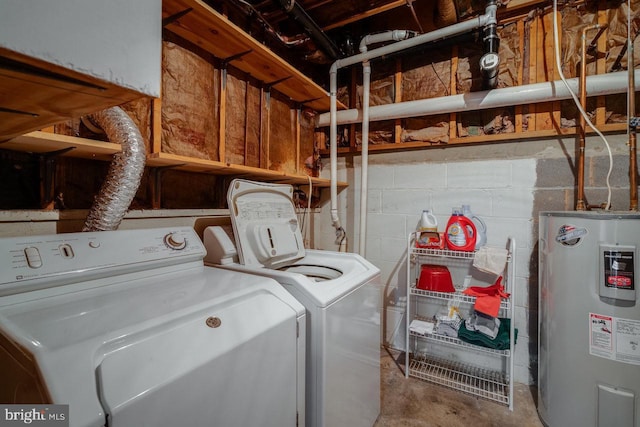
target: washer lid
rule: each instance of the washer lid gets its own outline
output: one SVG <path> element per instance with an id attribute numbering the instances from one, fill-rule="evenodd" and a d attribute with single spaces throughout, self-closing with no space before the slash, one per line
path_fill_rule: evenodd
<path id="1" fill-rule="evenodd" d="M 253 266 L 261 266 L 269 268 L 278 268 L 291 263 L 305 256 L 305 249 L 292 197 L 293 189 L 291 185 L 262 183 L 240 179 L 236 179 L 231 182 L 227 197 L 240 263 Z"/>

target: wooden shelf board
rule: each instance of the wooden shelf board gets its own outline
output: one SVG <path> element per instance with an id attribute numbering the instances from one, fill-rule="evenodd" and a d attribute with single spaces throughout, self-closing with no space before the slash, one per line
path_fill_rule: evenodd
<path id="1" fill-rule="evenodd" d="M 328 92 L 270 50 L 202 1 L 198 0 L 163 0 L 163 19 L 170 17 L 190 9 L 192 10 L 169 24 L 165 28 L 204 49 L 220 59 L 224 60 L 240 54 L 245 54 L 230 62 L 233 66 L 249 74 L 267 85 L 271 83 L 286 79 L 273 87 L 297 102 L 305 102 L 305 105 L 317 111 L 328 111 L 330 107 Z M 343 104 L 338 108 L 346 108 Z"/>
<path id="2" fill-rule="evenodd" d="M 96 160 L 111 161 L 113 155 L 121 151 L 120 144 L 110 143 L 40 131 L 36 131 L 15 138 L 0 144 L 0 149 L 43 154 L 70 148 L 74 148 L 62 155 L 66 156 Z M 146 167 L 170 167 L 183 171 L 221 175 L 245 176 L 252 179 L 295 185 L 309 185 L 309 176 L 303 175 L 289 174 L 282 172 L 241 165 L 237 165 L 165 153 L 152 153 L 147 155 Z M 330 180 L 321 178 L 310 177 L 313 187 L 326 188 L 330 187 Z M 343 189 L 349 185 L 345 182 L 338 182 L 338 188 Z"/>
<path id="3" fill-rule="evenodd" d="M 456 145 L 475 144 L 489 144 L 513 142 L 530 139 L 551 138 L 557 137 L 561 138 L 574 136 L 578 133 L 575 127 L 558 129 L 540 130 L 490 135 L 473 136 L 453 138 L 447 143 L 434 143 L 426 141 L 418 141 L 402 143 L 393 143 L 369 145 L 369 152 L 384 151 L 395 151 L 412 150 L 430 148 L 438 148 L 442 149 Z M 626 124 L 622 123 L 615 123 L 599 126 L 599 130 L 604 133 L 611 132 L 620 132 L 626 130 Z M 361 146 L 355 148 L 351 147 L 342 147 L 337 150 L 339 155 L 359 154 L 361 151 Z M 319 151 L 322 157 L 328 157 L 330 153 L 329 149 L 324 149 Z M 591 128 L 587 128 L 586 135 L 594 135 L 595 133 Z"/>
<path id="4" fill-rule="evenodd" d="M 142 97 L 144 95 L 53 64 L 2 48 L 0 48 L 0 57 L 18 64 L 16 69 L 4 68 L 0 69 L 0 136 L 0 143 L 55 123 L 88 114 Z M 20 70 L 19 64 L 23 64 L 29 71 Z"/>
<path id="5" fill-rule="evenodd" d="M 296 185 L 308 185 L 309 179 L 306 175 L 302 175 L 288 174 L 283 172 L 264 169 L 242 165 L 237 165 L 204 159 L 193 158 L 184 156 L 166 153 L 152 153 L 148 155 L 147 166 L 156 167 L 172 167 L 178 170 L 193 172 L 223 175 L 246 176 L 247 178 Z M 330 181 L 326 179 L 311 177 L 311 182 L 314 187 L 325 188 L 330 186 Z M 344 182 L 339 182 L 337 187 L 344 188 L 349 185 Z"/>
<path id="6" fill-rule="evenodd" d="M 113 143 L 91 140 L 82 138 L 39 131 L 35 131 L 12 139 L 8 141 L 0 143 L 0 149 L 5 149 L 24 152 L 39 153 L 43 154 L 69 148 L 74 148 L 65 154 L 65 156 L 110 161 L 113 155 L 121 151 L 121 145 Z"/>

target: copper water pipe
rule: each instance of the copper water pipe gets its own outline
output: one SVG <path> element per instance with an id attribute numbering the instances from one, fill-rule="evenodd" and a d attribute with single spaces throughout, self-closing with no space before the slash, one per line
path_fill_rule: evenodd
<path id="1" fill-rule="evenodd" d="M 635 107 L 635 74 L 633 42 L 628 40 L 628 45 L 627 55 L 628 59 L 627 64 L 629 76 L 628 97 L 628 105 L 629 139 L 629 158 L 630 204 L 630 210 L 634 211 L 638 209 L 637 169 L 636 142 Z"/>
<path id="2" fill-rule="evenodd" d="M 579 118 L 578 133 L 579 145 L 577 163 L 577 190 L 576 211 L 584 211 L 586 208 L 584 197 L 584 175 L 586 122 L 584 115 L 580 113 Z M 587 49 L 586 36 L 587 32 L 594 29 L 600 29 L 600 31 L 591 43 L 590 47 L 594 47 L 597 40 L 606 27 L 606 25 L 595 24 L 586 26 L 582 29 L 581 44 L 581 63 L 579 81 L 579 85 L 580 105 L 585 112 L 587 107 L 586 78 L 587 71 L 586 60 Z"/>

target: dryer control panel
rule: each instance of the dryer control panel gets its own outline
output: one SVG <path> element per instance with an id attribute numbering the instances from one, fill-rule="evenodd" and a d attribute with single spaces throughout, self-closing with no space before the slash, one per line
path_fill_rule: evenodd
<path id="1" fill-rule="evenodd" d="M 193 229 L 188 227 L 57 234 L 53 235 L 0 238 L 0 296 L 85 280 L 164 266 L 201 260 L 206 255 L 201 241 Z"/>

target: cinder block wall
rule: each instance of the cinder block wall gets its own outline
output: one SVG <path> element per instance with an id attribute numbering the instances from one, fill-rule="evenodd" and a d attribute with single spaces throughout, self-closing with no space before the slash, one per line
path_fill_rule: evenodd
<path id="1" fill-rule="evenodd" d="M 422 209 L 431 208 L 438 218 L 439 228 L 443 230 L 454 206 L 470 204 L 473 212 L 484 219 L 488 227 L 487 244 L 503 248 L 509 236 L 516 240 L 515 287 L 515 323 L 519 331 L 515 362 L 515 381 L 528 384 L 534 383 L 537 377 L 537 318 L 538 300 L 537 265 L 538 213 L 547 210 L 574 210 L 574 169 L 575 138 L 570 138 L 436 149 L 371 155 L 369 159 L 369 176 L 366 257 L 382 270 L 382 320 L 381 331 L 383 343 L 395 348 L 404 348 L 406 293 L 406 257 L 407 235 L 415 229 Z M 350 158 L 339 158 L 339 179 L 349 183 L 349 188 L 339 193 L 339 215 L 348 235 L 348 250 L 358 252 L 360 181 L 360 157 Z M 590 205 L 606 201 L 605 177 L 609 168 L 608 156 L 599 138 L 588 138 L 587 143 L 586 170 L 586 195 Z M 608 136 L 613 150 L 614 167 L 610 182 L 613 187 L 612 206 L 618 210 L 629 210 L 627 135 Z M 330 223 L 329 203 L 315 219 L 314 239 L 316 248 L 336 250 L 335 235 Z M 329 163 L 325 159 L 324 177 L 329 177 Z"/>

